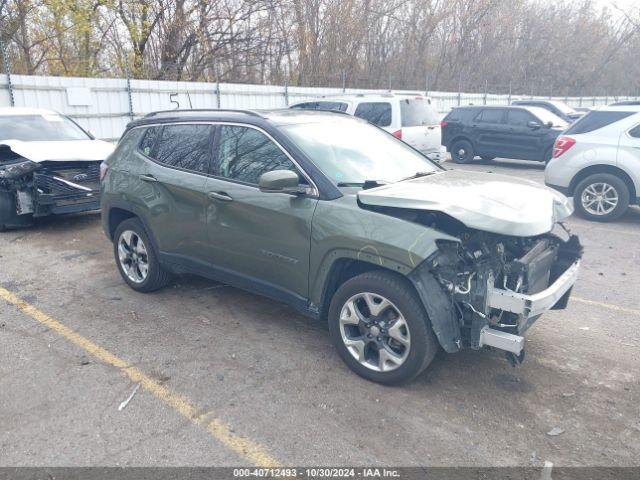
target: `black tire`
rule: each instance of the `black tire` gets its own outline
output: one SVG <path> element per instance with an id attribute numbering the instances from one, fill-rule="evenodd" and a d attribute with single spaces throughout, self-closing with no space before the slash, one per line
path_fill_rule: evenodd
<path id="1" fill-rule="evenodd" d="M 625 213 L 628 207 L 630 195 L 629 190 L 624 181 L 614 174 L 602 173 L 591 175 L 584 179 L 576 186 L 573 197 L 575 210 L 577 214 L 586 219 L 594 221 L 605 222 L 616 220 Z M 592 185 L 599 192 L 598 186 L 604 184 L 610 186 L 615 192 L 618 198 L 617 205 L 610 212 L 599 214 L 592 213 L 583 203 L 583 195 L 587 189 Z M 588 192 L 585 197 L 588 198 Z"/>
<path id="2" fill-rule="evenodd" d="M 378 383 L 390 385 L 404 383 L 413 379 L 425 369 L 432 361 L 439 349 L 438 343 L 425 310 L 411 283 L 405 278 L 391 272 L 379 271 L 372 271 L 357 276 L 342 284 L 333 297 L 330 305 L 328 318 L 330 336 L 340 356 L 350 369 L 364 378 Z M 405 319 L 410 338 L 410 344 L 406 358 L 402 364 L 393 370 L 385 372 L 376 371 L 362 364 L 352 355 L 343 341 L 340 323 L 341 312 L 347 301 L 355 295 L 366 292 L 383 296 L 393 304 Z"/>
<path id="3" fill-rule="evenodd" d="M 133 289 L 140 292 L 151 292 L 163 288 L 171 282 L 171 274 L 161 267 L 158 256 L 150 239 L 140 220 L 136 218 L 130 218 L 119 224 L 114 233 L 114 256 L 118 270 L 126 283 Z M 148 271 L 145 278 L 141 282 L 136 282 L 131 279 L 124 270 L 119 257 L 118 249 L 122 234 L 127 231 L 132 231 L 141 239 L 146 249 L 146 256 L 148 267 Z"/>
<path id="4" fill-rule="evenodd" d="M 543 160 L 545 163 L 545 165 L 549 163 L 552 159 L 553 149 L 552 147 L 546 150 L 543 156 Z"/>
<path id="5" fill-rule="evenodd" d="M 31 214 L 19 215 L 16 212 L 16 204 L 15 193 L 10 191 L 0 190 L 0 231 L 4 231 L 13 228 L 29 227 L 33 222 L 33 218 Z"/>
<path id="6" fill-rule="evenodd" d="M 465 164 L 469 163 L 474 160 L 475 154 L 472 143 L 467 140 L 462 139 L 456 141 L 452 146 L 451 150 L 451 154 L 452 160 L 456 163 L 461 164 Z"/>

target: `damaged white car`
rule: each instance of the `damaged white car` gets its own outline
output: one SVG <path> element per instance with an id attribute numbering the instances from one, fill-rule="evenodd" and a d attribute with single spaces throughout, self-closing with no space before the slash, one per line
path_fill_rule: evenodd
<path id="1" fill-rule="evenodd" d="M 30 225 L 33 218 L 54 214 L 73 213 L 99 209 L 99 194 L 100 164 L 115 148 L 111 144 L 94 138 L 70 118 L 50 110 L 11 107 L 0 109 L 0 230 Z"/>

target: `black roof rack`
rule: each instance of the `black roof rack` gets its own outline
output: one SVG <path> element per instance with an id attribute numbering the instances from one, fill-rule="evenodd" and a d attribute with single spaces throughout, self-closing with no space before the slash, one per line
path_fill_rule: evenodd
<path id="1" fill-rule="evenodd" d="M 144 116 L 143 118 L 178 116 L 191 113 L 195 114 L 200 113 L 236 113 L 249 115 L 262 118 L 265 118 L 257 112 L 252 110 L 232 109 L 215 109 L 183 109 L 165 110 L 152 112 Z"/>

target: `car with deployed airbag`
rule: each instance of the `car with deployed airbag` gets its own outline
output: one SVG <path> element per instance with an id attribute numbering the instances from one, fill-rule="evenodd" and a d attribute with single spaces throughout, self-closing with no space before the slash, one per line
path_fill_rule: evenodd
<path id="1" fill-rule="evenodd" d="M 156 112 L 129 124 L 114 153 L 105 161 L 101 200 L 103 229 L 113 244 L 114 262 L 123 279 L 134 291 L 151 292 L 169 284 L 174 274 L 193 273 L 284 302 L 303 314 L 328 322 L 330 336 L 342 360 L 356 373 L 372 381 L 391 385 L 411 380 L 428 366 L 440 348 L 451 354 L 464 349 L 496 348 L 503 351 L 513 365 L 524 360 L 524 333 L 547 310 L 565 308 L 578 274 L 582 248 L 578 239 L 559 224 L 572 213 L 571 203 L 562 194 L 537 183 L 495 174 L 446 170 L 392 135 L 360 119 L 337 113 L 293 110 L 257 111 L 191 111 Z"/>
<path id="2" fill-rule="evenodd" d="M 0 109 L 0 230 L 31 225 L 33 218 L 56 214 L 83 212 L 99 209 L 99 187 L 100 163 L 114 150 L 114 145 L 94 138 L 70 118 L 50 110 L 29 108 L 12 107 Z"/>

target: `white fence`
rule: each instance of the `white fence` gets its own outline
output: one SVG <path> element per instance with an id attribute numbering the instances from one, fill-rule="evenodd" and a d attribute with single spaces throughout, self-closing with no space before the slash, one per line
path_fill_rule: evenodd
<path id="1" fill-rule="evenodd" d="M 0 86 L 0 107 L 14 105 L 18 107 L 35 107 L 53 109 L 70 116 L 100 139 L 117 139 L 129 121 L 153 111 L 180 108 L 193 108 L 258 109 L 283 108 L 300 101 L 331 95 L 387 92 L 380 90 L 298 87 L 241 84 L 192 82 L 39 76 L 12 75 L 9 82 L 6 75 L 2 75 Z M 444 114 L 454 106 L 471 104 L 506 105 L 512 100 L 522 98 L 549 98 L 512 95 L 440 92 L 427 92 L 438 111 Z M 633 97 L 554 97 L 576 107 L 590 107 L 628 99 Z M 422 92 L 393 91 L 399 93 L 426 93 Z"/>

